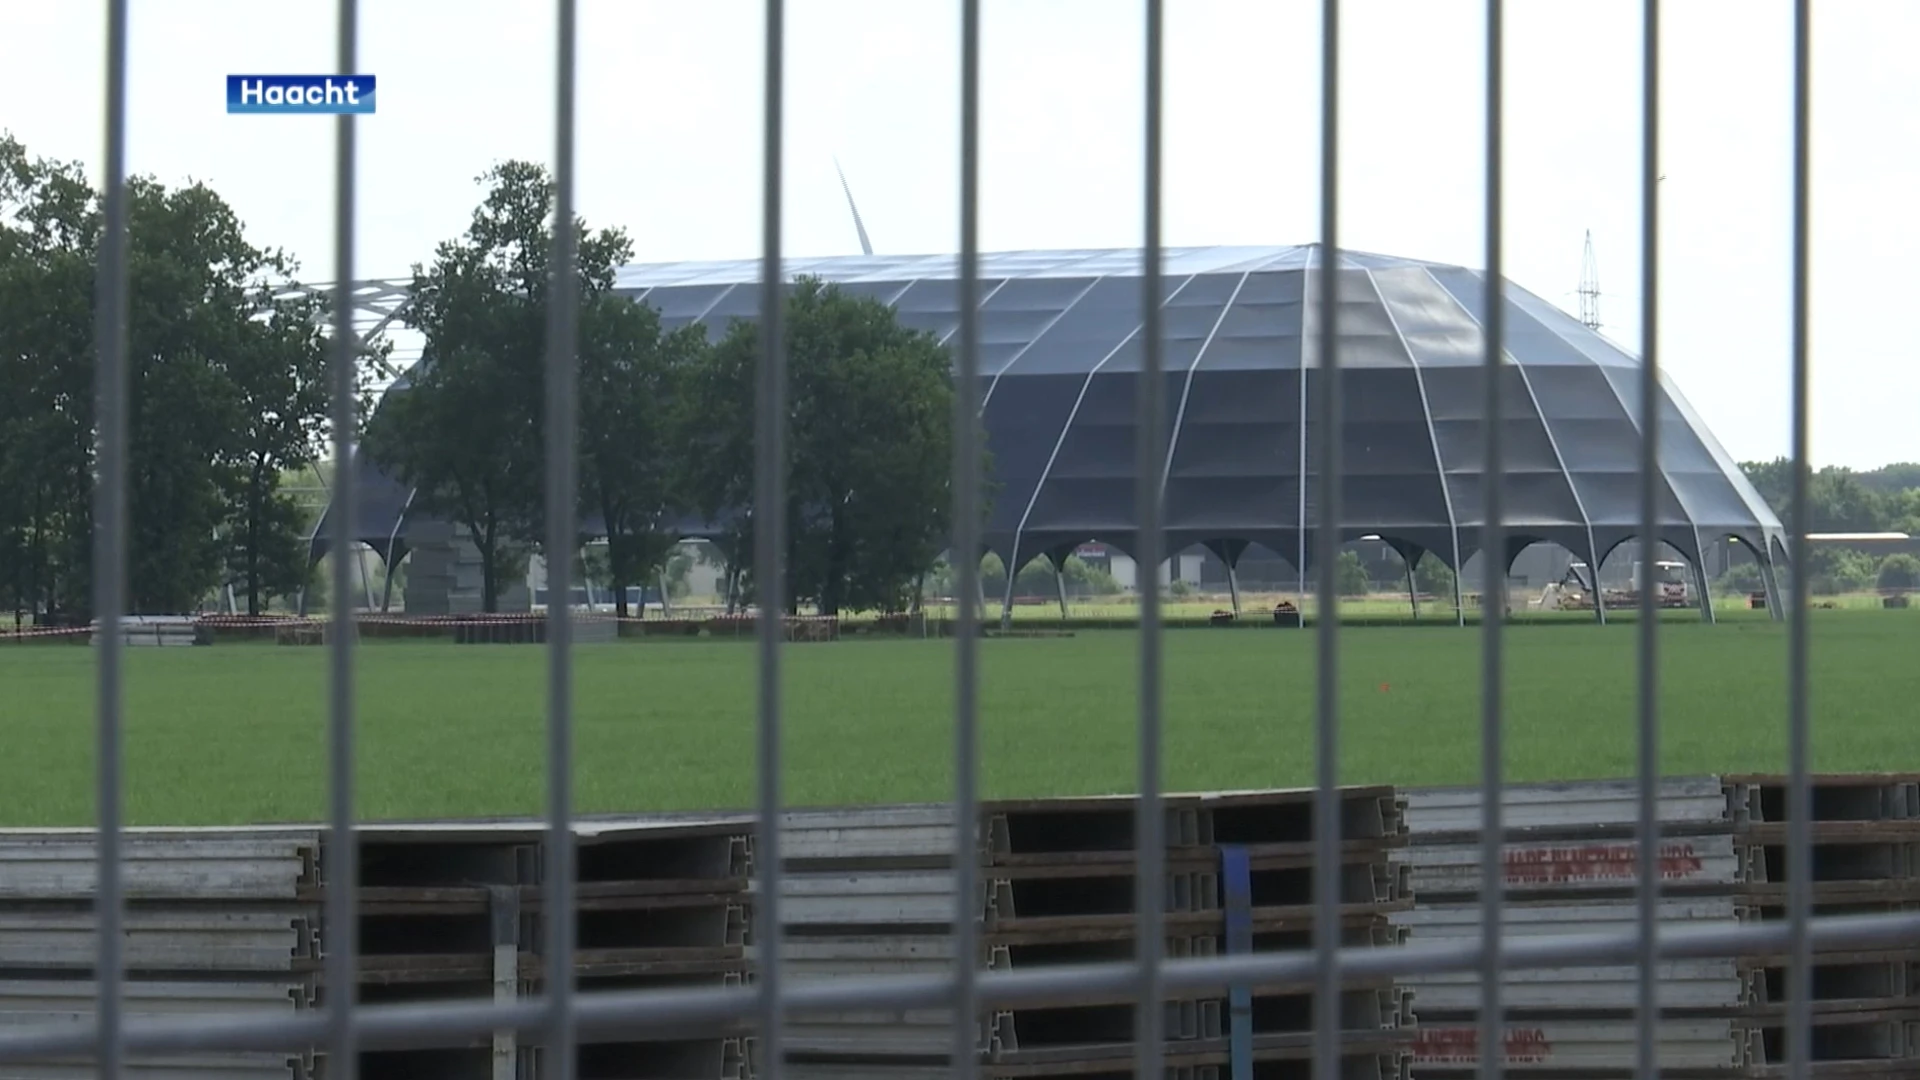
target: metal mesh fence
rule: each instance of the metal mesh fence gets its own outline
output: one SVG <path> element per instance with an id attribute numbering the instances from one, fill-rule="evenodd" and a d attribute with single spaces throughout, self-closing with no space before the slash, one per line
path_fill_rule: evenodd
<path id="1" fill-rule="evenodd" d="M 978 611 L 962 603 L 955 616 L 955 963 L 948 975 L 849 979 L 790 986 L 781 969 L 782 625 L 758 620 L 757 977 L 750 987 L 575 992 L 572 921 L 552 919 L 544 996 L 511 1002 L 355 1006 L 354 639 L 351 604 L 330 612 L 330 868 L 327 1008 L 311 1013 L 128 1021 L 122 1008 L 122 634 L 98 634 L 98 1007 L 91 1025 L 0 1033 L 0 1061 L 91 1055 L 102 1077 L 119 1076 L 126 1054 L 323 1047 L 333 1079 L 351 1077 L 361 1049 L 448 1045 L 514 1029 L 552 1049 L 600 1032 L 663 1033 L 685 1025 L 745 1019 L 757 1035 L 759 1073 L 782 1076 L 781 1019 L 799 1010 L 952 1008 L 955 1076 L 973 1072 L 974 1019 L 981 1009 L 1118 996 L 1136 1003 L 1244 982 L 1314 984 L 1314 1074 L 1322 1080 L 1340 1076 L 1338 995 L 1345 980 L 1392 974 L 1478 973 L 1480 1046 L 1500 1045 L 1502 971 L 1533 966 L 1636 965 L 1639 1075 L 1657 1073 L 1658 961 L 1759 951 L 1789 956 L 1788 1074 L 1809 1075 L 1813 950 L 1920 940 L 1920 915 L 1812 917 L 1806 577 L 1794 574 L 1790 618 L 1788 919 L 1759 926 L 1658 929 L 1658 623 L 1651 563 L 1642 565 L 1639 616 L 1638 928 L 1627 932 L 1509 938 L 1503 935 L 1502 720 L 1504 577 L 1490 558 L 1482 591 L 1480 934 L 1428 944 L 1343 949 L 1339 931 L 1339 875 L 1315 874 L 1315 938 L 1311 951 L 1199 958 L 1164 957 L 1166 819 L 1161 808 L 1161 650 L 1159 590 L 1142 589 L 1140 604 L 1134 961 L 1015 972 L 974 971 L 979 719 Z M 106 221 L 98 311 L 99 480 L 96 497 L 95 610 L 103 620 L 127 609 L 127 0 L 109 0 L 106 120 Z M 769 596 L 782 593 L 786 372 L 781 321 L 784 2 L 766 0 L 762 318 L 758 398 L 755 578 Z M 1328 611 L 1339 544 L 1338 149 L 1340 3 L 1321 4 L 1321 257 L 1309 276 L 1308 302 L 1316 313 L 1319 456 L 1317 598 Z M 954 551 L 979 551 L 979 258 L 980 0 L 961 0 L 960 328 L 955 345 Z M 1139 566 L 1156 567 L 1162 558 L 1160 465 L 1166 450 L 1161 267 L 1163 0 L 1145 0 L 1144 362 L 1137 391 Z M 557 229 L 546 373 L 549 583 L 565 591 L 577 576 L 567 529 L 575 489 L 575 259 L 572 230 Z M 1656 535 L 1659 3 L 1644 2 L 1641 535 Z M 574 908 L 570 618 L 565 604 L 547 608 L 549 830 L 544 904 L 561 913 Z M 1794 505 L 1804 505 L 1807 481 L 1808 0 L 1794 2 L 1792 328 Z M 1504 327 L 1502 292 L 1502 0 L 1488 0 L 1486 89 L 1485 414 L 1499 417 Z M 1340 864 L 1342 836 L 1336 797 L 1341 633 L 1331 618 L 1318 620 L 1314 858 L 1321 868 Z M 575 107 L 577 2 L 558 0 L 555 170 L 559 221 L 571 221 L 576 180 Z M 336 305 L 333 366 L 334 460 L 346 460 L 355 419 L 352 310 Z M 338 118 L 335 263 L 341 281 L 353 279 L 355 117 Z M 1163 1012 L 1135 1006 L 1136 1076 L 1163 1072 Z M 354 470 L 341 469 L 331 522 L 334 551 L 351 548 Z M 358 5 L 340 0 L 338 70 L 356 70 Z M 1490 484 L 1482 550 L 1504 550 L 1499 484 Z M 1503 474 L 1499 424 L 1486 423 L 1484 475 Z M 976 595 L 979 562 L 958 557 L 956 595 Z M 351 596 L 348 559 L 333 559 L 334 596 Z M 571 1077 L 571 1053 L 547 1054 L 544 1076 Z M 1499 1054 L 1481 1055 L 1482 1076 L 1502 1071 Z M 1807 540 L 1795 534 L 1790 559 L 1803 566 Z"/>

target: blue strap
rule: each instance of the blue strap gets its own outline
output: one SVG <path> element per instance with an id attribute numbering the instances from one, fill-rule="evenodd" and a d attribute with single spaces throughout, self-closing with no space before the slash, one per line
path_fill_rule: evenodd
<path id="1" fill-rule="evenodd" d="M 1250 859 L 1245 848 L 1237 845 L 1221 845 L 1222 884 L 1225 895 L 1225 947 L 1228 955 L 1249 954 L 1252 950 Z M 1250 987 L 1241 981 L 1229 986 L 1229 1043 L 1232 1080 L 1252 1080 L 1252 1004 Z"/>

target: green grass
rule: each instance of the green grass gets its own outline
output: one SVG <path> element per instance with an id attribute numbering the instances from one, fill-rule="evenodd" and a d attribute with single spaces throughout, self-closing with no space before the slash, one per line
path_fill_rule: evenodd
<path id="1" fill-rule="evenodd" d="M 126 812 L 137 825 L 316 820 L 324 813 L 325 649 L 223 644 L 201 649 L 127 651 Z M 536 814 L 543 804 L 545 653 L 536 647 L 368 644 L 359 655 L 359 813 L 374 818 Z M 747 806 L 753 798 L 754 651 L 749 643 L 697 641 L 585 645 L 576 650 L 576 801 L 581 811 Z M 951 642 L 875 641 L 794 646 L 786 651 L 785 785 L 789 801 L 804 804 L 939 800 L 951 792 Z M 989 796 L 1116 792 L 1134 787 L 1136 635 L 1108 631 L 1061 639 L 982 642 L 983 779 Z M 1182 631 L 1166 634 L 1166 782 L 1175 790 L 1304 785 L 1311 782 L 1314 633 Z M 1342 773 L 1345 781 L 1426 784 L 1473 782 L 1478 754 L 1478 632 L 1441 628 L 1350 628 L 1342 634 Z M 1632 775 L 1634 758 L 1635 629 L 1515 627 L 1507 636 L 1508 775 L 1519 780 Z M 1784 768 L 1785 628 L 1746 617 L 1713 627 L 1679 621 L 1661 628 L 1662 765 L 1671 774 Z M 1909 612 L 1815 611 L 1812 680 L 1818 771 L 1920 769 L 1914 702 L 1920 699 L 1920 619 Z M 0 824 L 87 824 L 92 816 L 93 659 L 82 647 L 0 648 Z"/>

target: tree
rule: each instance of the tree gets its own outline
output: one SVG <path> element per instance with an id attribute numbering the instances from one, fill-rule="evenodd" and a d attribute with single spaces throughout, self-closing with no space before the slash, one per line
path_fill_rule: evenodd
<path id="1" fill-rule="evenodd" d="M 677 483 L 680 461 L 673 429 L 673 413 L 682 387 L 707 346 L 704 330 L 695 324 L 664 334 L 656 310 L 603 291 L 589 299 L 582 321 L 580 360 L 580 497 L 583 516 L 599 516 L 607 543 L 607 576 L 620 618 L 628 615 L 626 586 L 645 581 L 661 569 L 680 538 L 671 528 L 683 496 Z"/>
<path id="2" fill-rule="evenodd" d="M 1121 592 L 1120 587 L 1110 572 L 1087 562 L 1075 554 L 1067 558 L 1063 567 L 1063 573 L 1068 583 L 1091 595 L 1109 596 Z"/>
<path id="3" fill-rule="evenodd" d="M 1335 570 L 1336 590 L 1341 597 L 1358 597 L 1367 595 L 1371 590 L 1371 583 L 1364 564 L 1358 553 L 1351 550 L 1342 550 L 1339 555 Z"/>
<path id="4" fill-rule="evenodd" d="M 320 328 L 326 305 L 309 297 L 280 298 L 263 289 L 257 292 L 252 303 L 264 316 L 241 324 L 241 338 L 224 357 L 223 369 L 235 392 L 230 490 L 228 575 L 242 586 L 249 614 L 258 615 L 267 597 L 293 595 L 307 581 L 308 569 L 302 506 L 282 488 L 284 475 L 314 463 L 329 421 L 329 341 Z"/>
<path id="5" fill-rule="evenodd" d="M 948 356 L 931 335 L 902 326 L 885 303 L 802 277 L 786 300 L 785 337 L 789 369 L 788 596 L 760 601 L 792 610 L 810 600 L 826 615 L 846 610 L 907 611 L 917 581 L 946 543 L 952 496 L 950 492 L 952 387 Z M 759 357 L 759 330 L 751 323 L 735 322 L 694 371 L 680 415 L 691 502 L 709 518 L 753 506 L 755 376 Z M 729 540 L 733 551 L 751 551 L 753 522 L 748 517 Z"/>
<path id="6" fill-rule="evenodd" d="M 1884 496 L 1887 513 L 1885 524 L 1888 529 L 1914 534 L 1920 534 L 1920 487 L 1898 490 Z"/>
<path id="7" fill-rule="evenodd" d="M 324 352 L 323 338 L 298 305 L 260 315 L 265 282 L 290 276 L 295 266 L 279 252 L 253 246 L 233 209 L 202 183 L 170 189 L 149 176 L 127 181 L 128 549 L 128 601 L 133 612 L 191 611 L 222 580 L 238 505 L 255 533 L 285 527 L 289 515 L 270 506 L 274 478 L 243 484 L 239 471 L 252 452 L 275 460 L 296 459 L 306 451 L 264 451 L 247 441 L 249 422 L 312 408 L 280 396 L 286 372 L 273 370 L 296 359 L 276 344 L 298 341 L 309 353 Z M 0 309 L 24 314 L 0 322 L 0 508 L 0 574 L 18 604 L 55 620 L 89 614 L 91 505 L 94 476 L 94 299 L 103 217 L 99 198 L 77 165 L 33 159 L 17 141 L 0 135 Z M 317 439 L 318 430 L 307 424 L 295 441 Z"/>
<path id="8" fill-rule="evenodd" d="M 1107 596 L 1119 593 L 1121 589 L 1111 574 L 1074 555 L 1069 555 L 1060 570 L 1070 592 L 1086 595 Z M 1053 596 L 1059 588 L 1051 560 L 1036 557 L 1020 570 L 1013 589 L 1016 596 Z M 990 596 L 1004 595 L 1006 588 L 1005 567 L 997 554 L 989 553 L 983 557 L 980 580 L 983 591 Z M 938 596 L 950 596 L 955 588 L 953 570 L 947 562 L 940 561 L 930 568 L 925 586 Z"/>
<path id="9" fill-rule="evenodd" d="M 1808 554 L 1806 569 L 1809 592 L 1814 595 L 1831 596 L 1864 591 L 1874 583 L 1877 568 L 1871 556 L 1848 549 L 1820 545 L 1812 547 Z"/>
<path id="10" fill-rule="evenodd" d="M 1763 591 L 1765 586 L 1765 580 L 1760 564 L 1748 561 L 1731 565 L 1716 583 L 1717 591 L 1730 594 L 1745 595 Z"/>
<path id="11" fill-rule="evenodd" d="M 367 426 L 366 449 L 416 489 L 415 507 L 465 525 L 481 557 L 483 610 L 497 611 L 502 583 L 524 569 L 526 557 L 543 533 L 543 367 L 550 289 L 554 185 L 544 166 L 510 160 L 478 178 L 487 190 L 464 235 L 439 245 L 432 266 L 416 267 L 405 321 L 425 337 L 421 358 L 409 373 L 409 386 L 388 393 Z M 596 299 L 611 288 L 614 268 L 630 257 L 631 245 L 620 230 L 590 231 L 575 219 L 583 309 L 597 312 Z M 600 333 L 601 321 L 582 319 Z"/>
<path id="12" fill-rule="evenodd" d="M 1920 560 L 1908 553 L 1896 553 L 1886 557 L 1880 564 L 1876 577 L 1876 583 L 1879 590 L 1886 593 L 1903 593 L 1920 587 Z"/>
<path id="13" fill-rule="evenodd" d="M 1789 520 L 1792 473 L 1792 463 L 1788 458 L 1777 457 L 1768 461 L 1740 463 L 1739 467 L 1756 491 L 1781 520 L 1784 525 Z"/>
<path id="14" fill-rule="evenodd" d="M 1895 462 L 1858 475 L 1861 483 L 1877 493 L 1889 495 L 1920 489 L 1920 462 Z"/>
<path id="15" fill-rule="evenodd" d="M 89 607 L 93 405 L 92 312 L 94 241 L 100 224 L 98 203 L 79 165 L 30 158 L 22 144 L 0 133 L 0 310 L 10 314 L 0 320 L 0 584 L 17 612 L 57 623 L 67 614 L 84 615 Z"/>
<path id="16" fill-rule="evenodd" d="M 304 509 L 294 498 L 259 481 L 256 474 L 249 473 L 240 480 L 231 511 L 235 523 L 225 546 L 227 578 L 235 584 L 249 615 L 259 615 L 271 599 L 294 596 L 310 581 L 308 532 L 303 528 Z"/>
<path id="17" fill-rule="evenodd" d="M 1431 596 L 1451 596 L 1455 590 L 1455 573 L 1445 562 L 1431 552 L 1425 552 L 1415 567 L 1415 580 L 1418 591 Z"/>
<path id="18" fill-rule="evenodd" d="M 1892 487 L 1888 477 L 1896 481 L 1907 474 L 1908 466 L 1889 466 L 1878 473 L 1858 474 L 1848 469 L 1830 466 L 1815 470 L 1809 476 L 1806 530 L 1812 533 L 1881 531 L 1893 525 L 1911 506 L 1905 490 Z M 1790 532 L 1796 529 L 1796 513 L 1791 500 L 1792 464 L 1789 459 L 1777 458 L 1770 461 L 1743 463 L 1740 468 Z"/>

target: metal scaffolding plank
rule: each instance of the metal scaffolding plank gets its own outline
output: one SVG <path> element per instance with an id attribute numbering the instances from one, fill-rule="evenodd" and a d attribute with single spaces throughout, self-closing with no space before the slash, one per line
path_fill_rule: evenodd
<path id="1" fill-rule="evenodd" d="M 1638 784 L 1631 780 L 1506 785 L 1500 802 L 1504 824 L 1509 833 L 1570 831 L 1592 833 L 1603 829 L 1630 835 L 1638 819 Z M 1416 844 L 1479 833 L 1482 825 L 1481 792 L 1475 787 L 1405 789 L 1407 828 Z M 1702 829 L 1730 824 L 1726 792 L 1717 776 L 1663 779 L 1657 790 L 1658 818 L 1664 828 Z"/>
<path id="2" fill-rule="evenodd" d="M 138 909 L 128 912 L 123 924 L 123 955 L 127 969 L 193 972 L 284 972 L 319 956 L 317 922 L 310 908 L 248 909 Z M 0 909 L 0 969 L 89 970 L 95 961 L 95 917 L 88 911 L 24 911 Z"/>

